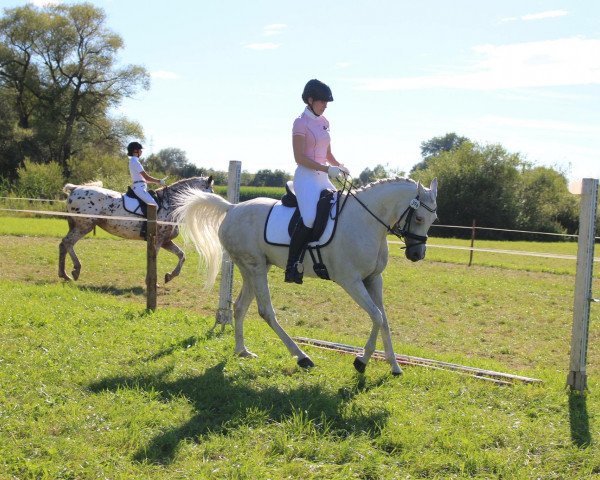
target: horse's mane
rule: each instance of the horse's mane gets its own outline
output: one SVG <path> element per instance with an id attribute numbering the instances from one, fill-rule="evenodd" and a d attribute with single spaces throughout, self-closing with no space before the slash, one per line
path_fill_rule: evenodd
<path id="1" fill-rule="evenodd" d="M 355 193 L 360 193 L 360 192 L 369 190 L 373 187 L 386 183 L 398 183 L 400 182 L 412 184 L 418 184 L 413 180 L 408 178 L 402 177 L 391 177 L 389 178 L 379 179 L 369 183 L 368 184 L 358 188 Z"/>

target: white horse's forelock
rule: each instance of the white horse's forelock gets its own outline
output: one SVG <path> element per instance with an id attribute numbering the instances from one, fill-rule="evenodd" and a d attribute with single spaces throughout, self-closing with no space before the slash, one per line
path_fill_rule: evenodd
<path id="1" fill-rule="evenodd" d="M 186 243 L 192 242 L 201 258 L 201 263 L 206 264 L 207 272 L 204 290 L 209 290 L 214 284 L 221 265 L 222 257 L 222 249 L 218 235 L 219 227 L 226 213 L 233 205 L 218 195 L 189 188 L 177 194 L 176 203 L 180 205 L 174 211 L 173 216 L 176 222 L 182 225 L 182 234 Z"/>

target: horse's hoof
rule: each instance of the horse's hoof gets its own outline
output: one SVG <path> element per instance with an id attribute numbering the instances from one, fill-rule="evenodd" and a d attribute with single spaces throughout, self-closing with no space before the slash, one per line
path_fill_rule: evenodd
<path id="1" fill-rule="evenodd" d="M 66 281 L 71 281 L 73 280 L 70 276 L 65 273 L 61 274 L 59 274 L 59 278 L 61 278 L 65 280 Z"/>
<path id="2" fill-rule="evenodd" d="M 253 353 L 248 350 L 244 350 L 236 354 L 240 357 L 251 358 L 258 358 L 258 355 L 257 355 Z"/>
<path id="3" fill-rule="evenodd" d="M 358 357 L 356 357 L 353 363 L 355 369 L 360 373 L 364 373 L 367 365 L 361 361 Z"/>
<path id="4" fill-rule="evenodd" d="M 173 277 L 170 273 L 166 273 L 164 278 L 165 282 L 165 284 L 172 280 L 173 278 Z"/>
<path id="5" fill-rule="evenodd" d="M 396 377 L 400 376 L 404 373 L 403 372 L 401 369 L 398 371 L 392 371 L 392 375 Z"/>
<path id="6" fill-rule="evenodd" d="M 311 359 L 308 357 L 304 357 L 297 362 L 300 367 L 305 369 L 312 368 L 315 366 Z"/>
<path id="7" fill-rule="evenodd" d="M 74 270 L 73 269 L 72 274 L 74 280 L 78 280 L 80 274 L 80 270 Z"/>

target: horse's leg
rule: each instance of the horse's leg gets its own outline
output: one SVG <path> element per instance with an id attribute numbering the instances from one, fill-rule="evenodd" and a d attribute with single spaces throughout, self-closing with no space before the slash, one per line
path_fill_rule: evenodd
<path id="1" fill-rule="evenodd" d="M 71 280 L 71 278 L 65 271 L 65 261 L 66 253 L 68 252 L 73 263 L 73 269 L 72 274 L 74 280 L 77 280 L 80 274 L 81 264 L 74 250 L 74 245 L 88 233 L 92 231 L 94 226 L 94 222 L 83 218 L 82 221 L 72 221 L 69 218 L 69 223 L 70 229 L 67 235 L 64 237 L 59 246 L 59 277 L 67 280 Z"/>
<path id="2" fill-rule="evenodd" d="M 256 298 L 259 314 L 275 332 L 286 346 L 291 355 L 298 358 L 297 362 L 300 367 L 305 368 L 315 367 L 313 361 L 298 346 L 293 340 L 284 330 L 277 321 L 276 316 L 271 301 L 267 278 L 267 269 L 266 265 L 254 265 L 251 269 L 247 269 L 240 266 L 240 270 L 244 276 L 244 280 L 250 282 Z"/>
<path id="3" fill-rule="evenodd" d="M 256 357 L 256 355 L 247 349 L 244 342 L 243 323 L 248 309 L 254 297 L 254 294 L 249 282 L 244 277 L 241 290 L 234 304 L 235 341 L 235 354 L 244 357 Z"/>
<path id="4" fill-rule="evenodd" d="M 181 269 L 184 263 L 186 258 L 184 253 L 182 249 L 175 244 L 172 240 L 168 240 L 160 246 L 164 249 L 176 255 L 179 260 L 177 265 L 174 270 L 170 273 L 165 273 L 165 283 L 167 283 L 180 274 Z"/>
<path id="5" fill-rule="evenodd" d="M 381 333 L 385 352 L 386 359 L 392 368 L 392 373 L 395 375 L 399 375 L 403 372 L 397 361 L 393 348 L 389 325 L 383 303 L 383 281 L 381 273 L 365 279 L 364 283 L 371 298 L 379 309 L 382 315 Z"/>
<path id="6" fill-rule="evenodd" d="M 374 302 L 365 284 L 360 278 L 356 280 L 342 284 L 342 286 L 350 296 L 354 299 L 356 303 L 368 313 L 373 323 L 372 329 L 364 349 L 364 354 L 355 358 L 354 365 L 356 370 L 363 374 L 367 364 L 375 349 L 377 336 L 380 328 L 383 324 L 384 316 L 381 309 Z M 392 373 L 399 376 L 402 372 L 394 357 L 394 363 L 392 366 Z M 375 278 L 367 282 L 373 285 L 377 286 L 377 279 Z"/>

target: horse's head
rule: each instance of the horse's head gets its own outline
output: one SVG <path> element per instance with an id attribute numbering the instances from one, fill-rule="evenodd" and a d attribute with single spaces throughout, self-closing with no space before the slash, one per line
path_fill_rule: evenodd
<path id="1" fill-rule="evenodd" d="M 431 225 L 437 218 L 436 212 L 437 208 L 436 198 L 437 196 L 437 177 L 431 183 L 430 188 L 424 188 L 419 181 L 417 188 L 417 197 L 411 201 L 404 225 L 399 232 L 405 241 L 406 247 L 405 254 L 408 259 L 414 262 L 421 260 L 425 257 L 426 249 L 427 234 Z"/>
<path id="2" fill-rule="evenodd" d="M 186 186 L 192 189 L 196 189 L 212 193 L 214 193 L 213 186 L 214 182 L 212 175 L 208 177 L 196 177 L 190 178 Z"/>

